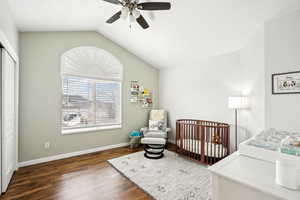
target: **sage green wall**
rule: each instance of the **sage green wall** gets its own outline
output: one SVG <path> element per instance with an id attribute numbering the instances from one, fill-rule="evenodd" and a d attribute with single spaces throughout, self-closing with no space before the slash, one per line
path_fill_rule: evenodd
<path id="1" fill-rule="evenodd" d="M 144 109 L 137 105 L 129 103 L 129 89 L 131 80 L 138 80 L 147 88 L 151 89 L 154 94 L 154 107 L 158 106 L 158 70 L 154 68 L 126 50 L 96 32 L 32 32 L 20 34 L 20 112 L 19 161 L 26 161 L 39 158 L 93 148 L 103 146 L 127 142 L 129 131 L 144 126 L 147 122 L 148 110 Z M 122 110 L 123 124 L 122 129 L 73 134 L 71 135 L 61 135 L 61 99 L 60 58 L 63 53 L 70 49 L 79 46 L 94 46 L 105 50 L 113 54 L 123 64 L 124 70 L 122 105 Z M 49 140 L 52 143 L 49 149 L 44 149 L 44 143 Z"/>

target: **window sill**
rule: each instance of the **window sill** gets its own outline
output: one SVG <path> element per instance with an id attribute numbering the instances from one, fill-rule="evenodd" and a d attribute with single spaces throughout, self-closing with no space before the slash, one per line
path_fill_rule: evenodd
<path id="1" fill-rule="evenodd" d="M 80 133 L 91 132 L 99 131 L 103 130 L 107 130 L 118 129 L 122 128 L 122 125 L 110 125 L 112 126 L 98 127 L 82 128 L 66 130 L 62 130 L 61 133 L 63 135 L 67 135 Z"/>

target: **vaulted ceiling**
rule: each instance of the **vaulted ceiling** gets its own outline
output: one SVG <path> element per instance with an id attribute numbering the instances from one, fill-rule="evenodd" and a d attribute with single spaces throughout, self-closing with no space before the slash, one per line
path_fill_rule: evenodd
<path id="1" fill-rule="evenodd" d="M 197 65 L 197 61 L 213 56 L 239 49 L 244 46 L 247 41 L 256 30 L 260 26 L 267 20 L 276 15 L 291 8 L 300 7 L 299 0 L 160 0 L 171 2 L 172 6 L 171 11 L 164 11 L 150 12 L 144 11 L 143 14 L 150 25 L 149 29 L 143 30 L 135 23 L 130 29 L 127 21 L 120 20 L 111 25 L 104 23 L 108 18 L 120 10 L 120 6 L 107 3 L 101 0 L 8 0 L 18 27 L 20 31 L 70 31 L 95 30 L 132 52 L 157 68 L 172 67 L 183 67 L 189 65 Z M 148 0 L 139 0 L 146 3 Z"/>

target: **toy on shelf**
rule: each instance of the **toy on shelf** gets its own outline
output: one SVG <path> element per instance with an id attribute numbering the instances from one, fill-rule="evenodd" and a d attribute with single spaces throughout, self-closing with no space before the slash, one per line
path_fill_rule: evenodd
<path id="1" fill-rule="evenodd" d="M 152 102 L 153 104 L 152 99 L 152 95 L 149 90 L 145 89 L 144 88 L 143 95 L 143 102 L 142 107 L 145 108 L 151 108 L 152 106 Z"/>
<path id="2" fill-rule="evenodd" d="M 138 85 L 138 81 L 131 81 L 131 91 L 133 94 L 137 94 L 139 91 L 139 87 L 141 86 Z"/>

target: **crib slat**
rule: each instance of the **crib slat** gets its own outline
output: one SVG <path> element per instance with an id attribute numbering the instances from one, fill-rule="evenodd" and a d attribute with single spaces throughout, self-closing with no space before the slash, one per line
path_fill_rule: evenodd
<path id="1" fill-rule="evenodd" d="M 194 159 L 197 160 L 197 156 L 198 152 L 196 148 L 196 144 L 197 140 L 196 135 L 195 122 L 193 122 L 193 133 L 194 137 L 193 141 L 194 139 L 193 147 L 195 151 L 194 155 Z"/>
<path id="2" fill-rule="evenodd" d="M 212 148 L 211 153 L 211 163 L 214 163 L 215 155 L 214 149 L 215 145 L 213 143 L 214 138 L 213 137 L 215 133 L 215 130 L 217 129 L 213 128 L 212 129 L 212 134 L 211 138 L 212 136 L 211 143 L 211 150 Z"/>
<path id="3" fill-rule="evenodd" d="M 192 125 L 192 121 L 190 121 L 189 123 L 189 127 L 191 142 L 190 143 L 191 153 L 190 156 L 192 160 L 194 155 L 193 142 L 193 136 Z"/>
<path id="4" fill-rule="evenodd" d="M 194 149 L 192 148 L 193 140 L 193 136 L 192 131 L 191 127 L 192 129 L 191 122 L 192 121 L 189 121 L 189 125 L 190 139 L 191 139 L 190 142 L 190 156 L 192 160 L 193 158 Z"/>
<path id="5" fill-rule="evenodd" d="M 198 122 L 195 122 L 196 132 L 197 136 L 196 134 L 197 140 L 196 147 L 198 151 L 197 157 L 197 161 L 198 159 L 201 163 L 201 148 L 200 144 L 201 140 L 200 135 L 200 125 L 199 127 Z"/>
<path id="6" fill-rule="evenodd" d="M 221 143 L 217 146 L 219 147 L 218 150 L 218 159 L 222 157 L 221 152 L 223 148 L 222 141 L 223 128 L 219 128 L 220 132 L 219 137 L 219 143 Z"/>
<path id="7" fill-rule="evenodd" d="M 223 133 L 223 140 L 222 138 L 223 142 L 222 145 L 223 143 L 223 148 L 222 157 L 225 157 L 226 151 L 225 153 L 226 149 L 225 149 L 226 147 L 228 152 L 228 148 L 225 142 L 226 128 L 224 128 Z"/>
<path id="8" fill-rule="evenodd" d="M 219 154 L 220 144 L 219 146 L 220 134 L 219 125 L 218 123 L 216 130 L 217 133 L 215 134 L 217 134 L 216 139 L 216 144 L 214 145 L 215 149 L 215 156 L 214 163 L 217 162 L 218 156 L 219 158 Z"/>
<path id="9" fill-rule="evenodd" d="M 182 128 L 183 132 L 183 152 L 185 155 L 186 143 L 185 145 L 186 141 L 186 137 L 185 128 L 185 122 L 183 125 L 183 130 Z"/>
<path id="10" fill-rule="evenodd" d="M 210 128 L 208 127 L 206 127 L 206 134 L 205 134 L 207 138 L 206 143 L 207 143 L 206 147 L 207 146 L 206 154 L 208 155 L 209 148 L 210 132 Z M 209 165 L 210 163 L 210 161 L 209 156 L 207 156 L 207 161 Z"/>
<path id="11" fill-rule="evenodd" d="M 217 139 L 218 139 L 218 140 L 217 140 L 216 141 L 216 144 L 214 146 L 214 155 L 215 153 L 214 158 L 214 163 L 218 162 L 217 161 L 219 149 L 220 148 L 218 144 L 218 142 L 219 139 L 218 138 L 219 138 L 220 132 L 219 133 L 219 128 L 218 127 L 214 129 L 216 129 L 216 140 Z M 218 126 L 220 125 L 216 125 Z"/>
<path id="12" fill-rule="evenodd" d="M 180 124 L 180 128 L 181 132 L 180 130 L 181 139 L 181 143 L 180 141 L 181 149 L 180 147 L 181 154 L 183 151 L 183 140 L 184 136 L 183 133 L 184 135 L 183 130 L 183 124 Z"/>
<path id="13" fill-rule="evenodd" d="M 186 134 L 186 140 L 187 144 L 186 142 L 187 156 L 189 157 L 190 156 L 189 141 L 189 133 L 188 128 L 189 124 L 188 126 L 188 120 L 185 128 Z"/>
<path id="14" fill-rule="evenodd" d="M 177 119 L 176 124 L 176 139 L 175 140 L 176 150 L 177 154 L 179 151 L 179 147 L 178 143 L 180 135 L 178 134 L 180 134 L 179 130 L 180 132 L 179 126 L 179 122 Z"/>
<path id="15" fill-rule="evenodd" d="M 188 148 L 188 157 L 191 157 L 191 153 L 192 149 L 190 147 L 191 140 L 190 127 L 190 123 L 189 125 L 190 121 L 188 121 L 187 130 L 187 137 L 188 145 L 187 143 L 188 147 L 187 150 Z"/>
<path id="16" fill-rule="evenodd" d="M 193 140 L 192 138 L 192 144 L 193 154 L 192 155 L 193 159 L 195 159 L 196 161 L 196 157 L 195 156 L 197 152 L 195 148 L 195 140 L 196 142 L 195 138 L 194 123 L 195 122 L 191 121 L 191 126 L 192 136 Z"/>
<path id="17" fill-rule="evenodd" d="M 222 134 L 221 139 L 222 145 L 221 158 L 225 157 L 224 156 L 224 154 L 225 148 L 224 150 L 225 145 L 224 147 L 225 142 L 224 144 L 224 139 L 225 127 L 223 127 L 222 130 Z"/>
<path id="18" fill-rule="evenodd" d="M 191 158 L 194 159 L 196 159 L 194 157 L 195 153 L 194 144 L 194 136 L 193 127 L 193 123 L 194 122 L 190 121 L 190 125 L 191 137 L 191 147 L 192 151 Z"/>
<path id="19" fill-rule="evenodd" d="M 214 128 L 210 128 L 210 143 L 209 141 L 210 147 L 210 151 L 211 149 L 210 154 L 210 165 L 213 161 L 213 142 L 212 144 L 213 138 L 213 134 Z"/>
<path id="20" fill-rule="evenodd" d="M 229 138 L 230 132 L 229 134 L 230 130 L 228 128 L 228 135 L 227 133 L 228 140 L 228 144 L 230 148 L 230 136 Z M 231 153 L 229 152 L 227 155 L 229 155 Z"/>
<path id="21" fill-rule="evenodd" d="M 226 134 L 226 129 L 228 128 L 224 128 L 223 134 L 222 138 L 223 137 L 222 141 L 223 147 L 222 157 L 225 157 L 226 152 L 224 151 L 228 151 L 228 149 L 225 138 Z"/>
<path id="22" fill-rule="evenodd" d="M 228 151 L 228 152 L 226 156 L 230 153 L 231 149 L 230 151 L 230 138 L 228 132 L 229 132 L 229 128 L 227 131 L 226 138 L 226 142 L 228 146 L 227 145 Z"/>
<path id="23" fill-rule="evenodd" d="M 189 156 L 192 160 L 193 151 L 192 146 L 192 140 L 193 142 L 192 138 L 191 123 L 191 121 L 189 121 L 189 129 L 188 127 L 189 134 L 189 140 L 190 138 L 189 143 L 190 141 L 189 146 L 189 150 L 190 148 L 189 152 Z"/>
<path id="24" fill-rule="evenodd" d="M 187 140 L 185 139 L 187 139 L 186 128 L 186 123 L 185 121 L 183 132 L 184 130 L 184 154 L 186 154 L 186 150 L 187 146 L 186 145 Z"/>
<path id="25" fill-rule="evenodd" d="M 210 147 L 209 145 L 210 150 L 210 154 L 209 158 L 210 162 L 209 161 L 210 165 L 213 161 L 213 143 L 212 145 L 213 137 L 213 127 L 208 128 L 210 129 L 210 140 L 209 138 L 210 142 L 209 140 Z M 210 124 L 213 125 L 213 123 Z"/>
<path id="26" fill-rule="evenodd" d="M 201 141 L 200 146 L 201 144 L 201 161 L 204 162 L 205 162 L 205 135 L 204 130 L 205 132 L 204 126 L 201 126 L 199 127 L 201 131 L 200 133 Z"/>

